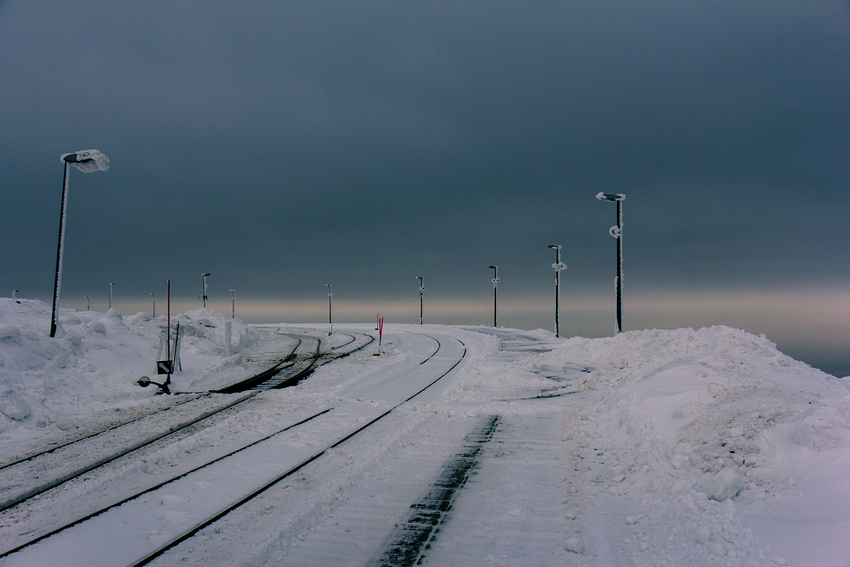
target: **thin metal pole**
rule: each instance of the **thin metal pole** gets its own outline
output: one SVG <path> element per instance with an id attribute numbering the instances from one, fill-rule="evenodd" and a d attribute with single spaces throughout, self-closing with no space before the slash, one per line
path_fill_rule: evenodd
<path id="1" fill-rule="evenodd" d="M 420 281 L 420 285 L 419 289 L 420 295 L 420 325 L 424 324 L 423 323 L 423 304 L 424 282 L 424 277 L 417 277 Z"/>
<path id="2" fill-rule="evenodd" d="M 230 291 L 232 295 L 232 318 L 235 318 L 235 290 L 232 289 L 228 291 Z"/>
<path id="3" fill-rule="evenodd" d="M 60 291 L 64 238 L 64 225 L 68 188 L 69 163 L 65 160 L 64 164 L 63 185 L 61 205 L 57 255 L 51 323 L 50 337 L 55 337 L 58 319 L 58 304 Z"/>
<path id="4" fill-rule="evenodd" d="M 156 316 L 156 295 L 155 293 L 151 293 L 153 300 L 152 318 L 155 318 Z"/>
<path id="5" fill-rule="evenodd" d="M 623 259 L 622 242 L 622 230 L 623 226 L 622 213 L 622 200 L 616 200 L 617 216 L 617 225 L 618 229 L 617 236 L 617 275 L 616 288 L 617 304 L 616 308 L 617 312 L 617 333 L 622 332 L 622 300 L 623 270 L 622 263 Z"/>
<path id="6" fill-rule="evenodd" d="M 494 287 L 494 327 L 497 327 L 497 289 L 499 281 L 498 274 L 498 267 L 491 264 L 490 268 L 494 269 L 494 277 L 492 280 Z"/>
<path id="7" fill-rule="evenodd" d="M 329 314 L 329 322 L 330 330 L 329 335 L 332 335 L 333 331 L 332 318 L 332 284 L 326 284 L 326 287 L 328 287 Z"/>

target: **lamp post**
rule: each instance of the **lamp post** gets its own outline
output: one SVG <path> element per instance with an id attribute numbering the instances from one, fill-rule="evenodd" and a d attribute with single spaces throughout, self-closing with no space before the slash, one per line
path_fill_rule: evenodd
<path id="1" fill-rule="evenodd" d="M 425 289 L 424 286 L 424 278 L 420 276 L 416 276 L 420 281 L 419 294 L 420 292 L 420 325 L 424 324 L 423 323 L 423 294 Z"/>
<path id="2" fill-rule="evenodd" d="M 615 278 L 616 310 L 616 321 L 615 334 L 622 332 L 622 288 L 623 280 L 622 257 L 622 230 L 623 226 L 622 213 L 622 202 L 627 197 L 623 194 L 613 194 L 600 192 L 595 196 L 599 200 L 606 200 L 616 203 L 617 224 L 609 229 L 609 234 L 617 240 L 617 274 Z"/>
<path id="3" fill-rule="evenodd" d="M 235 290 L 230 288 L 229 292 L 231 293 L 232 299 L 232 318 L 235 318 Z"/>
<path id="4" fill-rule="evenodd" d="M 151 293 L 151 295 L 153 299 L 152 318 L 155 318 L 156 316 L 156 295 L 155 293 Z"/>
<path id="5" fill-rule="evenodd" d="M 332 288 L 332 284 L 325 284 L 328 289 L 328 293 L 329 317 L 329 323 L 330 327 L 329 336 L 332 335 L 333 330 L 332 321 L 332 295 L 333 297 Z"/>
<path id="6" fill-rule="evenodd" d="M 498 267 L 490 264 L 489 268 L 494 269 L 494 278 L 491 280 L 494 286 L 494 327 L 497 327 L 497 289 L 499 281 L 498 274 Z"/>
<path id="7" fill-rule="evenodd" d="M 552 269 L 555 270 L 555 285 L 556 289 L 555 302 L 555 330 L 556 338 L 560 337 L 559 330 L 559 308 L 560 286 L 560 272 L 568 268 L 567 266 L 561 262 L 560 253 L 562 246 L 553 244 L 549 244 L 548 247 L 554 249 L 556 253 L 556 262 L 551 265 Z"/>
<path id="8" fill-rule="evenodd" d="M 211 275 L 209 274 L 211 273 L 204 273 L 203 275 L 202 273 L 203 285 L 203 292 L 201 297 L 203 302 L 203 308 L 206 308 L 206 302 L 208 298 L 207 291 L 207 285 L 206 278 Z"/>
<path id="9" fill-rule="evenodd" d="M 58 305 L 60 292 L 63 254 L 66 210 L 68 190 L 69 167 L 72 165 L 81 171 L 88 173 L 107 170 L 109 166 L 109 159 L 97 150 L 85 150 L 63 155 L 59 158 L 64 164 L 63 185 L 60 216 L 57 257 L 56 265 L 51 323 L 50 337 L 55 337 L 58 319 Z"/>
<path id="10" fill-rule="evenodd" d="M 86 296 L 87 302 L 87 311 L 90 311 L 90 298 L 87 294 Z"/>
<path id="11" fill-rule="evenodd" d="M 108 286 L 108 309 L 112 309 L 112 304 L 113 286 L 117 284 L 113 283 L 109 283 Z"/>

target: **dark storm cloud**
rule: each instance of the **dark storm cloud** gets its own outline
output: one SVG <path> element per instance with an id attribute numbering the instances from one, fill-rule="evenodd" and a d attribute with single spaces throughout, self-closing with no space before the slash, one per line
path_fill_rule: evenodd
<path id="1" fill-rule="evenodd" d="M 614 222 L 614 207 L 592 199 L 598 191 L 625 192 L 627 275 L 632 290 L 672 287 L 751 287 L 843 282 L 848 275 L 847 196 L 850 144 L 850 11 L 837 0 L 810 2 L 784 0 L 616 2 L 250 2 L 238 4 L 215 2 L 0 2 L 0 107 L 4 120 L 0 151 L 2 174 L 2 289 L 26 289 L 26 296 L 50 297 L 62 153 L 96 147 L 112 158 L 111 170 L 91 175 L 71 174 L 65 291 L 81 295 L 120 279 L 123 294 L 145 296 L 170 276 L 191 296 L 202 272 L 212 272 L 219 292 L 236 286 L 242 294 L 308 296 L 332 279 L 351 294 L 402 296 L 415 289 L 414 276 L 423 273 L 446 294 L 469 295 L 489 286 L 488 264 L 498 263 L 516 293 L 549 293 L 550 242 L 562 243 L 574 289 L 610 289 L 614 243 L 605 231 Z"/>

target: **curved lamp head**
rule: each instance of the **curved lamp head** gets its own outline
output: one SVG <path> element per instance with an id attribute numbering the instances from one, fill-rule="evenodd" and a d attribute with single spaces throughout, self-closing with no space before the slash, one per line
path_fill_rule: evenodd
<path id="1" fill-rule="evenodd" d="M 81 171 L 87 173 L 98 171 L 104 171 L 108 169 L 110 164 L 109 158 L 97 150 L 85 150 L 62 155 L 60 160 L 75 167 Z"/>
<path id="2" fill-rule="evenodd" d="M 596 195 L 597 200 L 606 200 L 614 202 L 621 201 L 625 200 L 626 196 L 623 194 L 617 194 L 605 193 L 601 192 Z"/>

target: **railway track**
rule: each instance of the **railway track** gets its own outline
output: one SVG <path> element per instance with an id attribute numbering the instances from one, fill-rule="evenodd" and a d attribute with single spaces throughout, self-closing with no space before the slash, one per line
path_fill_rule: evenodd
<path id="1" fill-rule="evenodd" d="M 218 396 L 214 393 L 195 393 L 164 408 L 125 420 L 16 459 L 0 466 L 4 478 L 0 487 L 0 512 L 22 503 L 96 469 L 167 438 L 174 438 L 203 422 L 212 423 L 227 411 L 248 401 L 261 391 L 270 387 L 280 388 L 296 384 L 319 365 L 352 353 L 371 343 L 373 338 L 368 335 L 355 336 L 345 345 L 354 345 L 346 351 L 337 350 L 330 356 L 320 361 L 320 340 L 310 337 L 289 335 L 296 340 L 296 345 L 271 368 L 241 383 L 242 387 L 216 393 L 242 393 L 235 398 L 231 396 Z M 305 356 L 296 357 L 295 353 L 306 340 L 316 343 Z M 168 419 L 163 419 L 164 412 L 169 412 Z"/>
<path id="2" fill-rule="evenodd" d="M 420 369 L 412 377 L 404 376 L 408 391 L 387 407 L 378 408 L 371 415 L 355 414 L 343 407 L 326 407 L 259 439 L 246 443 L 230 452 L 141 491 L 125 496 L 119 500 L 0 553 L 0 565 L 32 564 L 51 557 L 50 564 L 77 564 L 73 558 L 78 558 L 81 564 L 145 565 L 219 520 L 344 443 L 364 432 L 403 405 L 418 397 L 454 370 L 466 356 L 466 347 L 457 338 L 456 353 L 449 359 L 433 359 L 442 346 L 438 339 L 431 337 L 437 344 L 435 352 L 420 363 Z M 292 445 L 293 435 L 305 435 L 304 428 L 310 428 L 311 434 L 322 438 L 315 446 Z M 156 502 L 160 503 L 158 508 L 176 506 L 175 511 L 159 510 L 154 519 L 142 512 Z M 154 526 L 158 520 L 168 526 L 167 534 L 152 538 L 150 534 L 163 534 L 163 528 Z M 133 527 L 128 533 L 114 534 L 128 525 Z M 340 352 L 325 357 L 331 360 L 340 357 Z M 348 344 L 360 348 L 355 337 Z M 142 545 L 132 546 L 130 540 L 140 540 Z M 233 483 L 234 471 L 242 482 Z M 148 536 L 140 538 L 131 534 L 140 532 Z M 97 542 L 98 553 L 92 549 L 93 540 Z M 96 556 L 103 552 L 103 564 Z M 65 563 L 55 563 L 59 556 Z"/>

